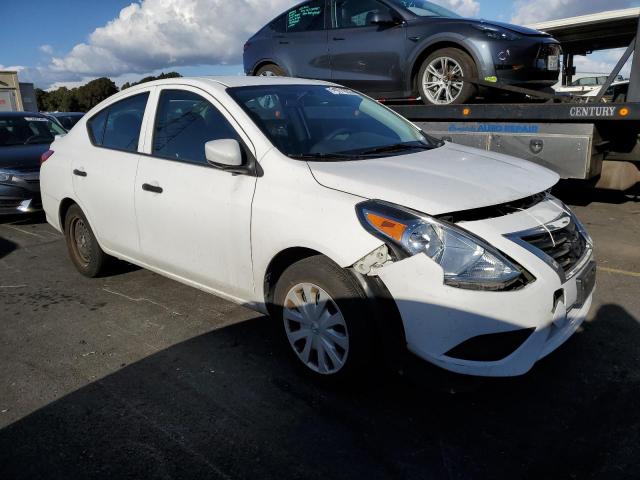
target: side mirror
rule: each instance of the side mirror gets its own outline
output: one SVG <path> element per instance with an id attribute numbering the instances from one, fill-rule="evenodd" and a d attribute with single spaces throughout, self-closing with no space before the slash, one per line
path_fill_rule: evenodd
<path id="1" fill-rule="evenodd" d="M 205 155 L 207 162 L 213 166 L 220 167 L 237 167 L 241 166 L 243 162 L 242 157 L 242 153 L 238 141 L 234 139 L 220 139 L 216 140 L 212 140 L 205 143 Z"/>
<path id="2" fill-rule="evenodd" d="M 369 14 L 368 16 L 369 24 L 378 25 L 392 25 L 397 23 L 395 19 L 391 15 L 388 11 L 378 11 Z"/>

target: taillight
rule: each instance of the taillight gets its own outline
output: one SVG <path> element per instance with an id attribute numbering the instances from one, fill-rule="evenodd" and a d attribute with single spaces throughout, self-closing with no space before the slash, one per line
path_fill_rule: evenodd
<path id="1" fill-rule="evenodd" d="M 40 160 L 40 165 L 41 165 L 55 152 L 52 150 L 47 150 L 41 155 Z"/>

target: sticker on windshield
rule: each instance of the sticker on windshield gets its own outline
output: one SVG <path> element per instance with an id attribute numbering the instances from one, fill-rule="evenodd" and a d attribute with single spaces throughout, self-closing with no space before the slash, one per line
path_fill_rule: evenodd
<path id="1" fill-rule="evenodd" d="M 50 121 L 48 119 L 40 117 L 25 117 L 23 118 L 27 121 L 33 121 L 46 122 Z"/>
<path id="2" fill-rule="evenodd" d="M 327 91 L 335 95 L 352 95 L 357 96 L 357 94 L 351 90 L 347 89 L 348 88 L 336 87 L 327 87 Z"/>

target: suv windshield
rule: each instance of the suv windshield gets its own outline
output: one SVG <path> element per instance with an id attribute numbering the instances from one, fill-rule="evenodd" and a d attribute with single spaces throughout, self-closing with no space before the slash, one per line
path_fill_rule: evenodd
<path id="1" fill-rule="evenodd" d="M 42 116 L 32 115 L 28 115 L 21 116 L 4 116 L 0 115 L 0 146 L 28 145 L 29 144 L 48 144 L 53 142 L 55 135 L 65 134 L 67 132 L 57 124 Z"/>
<path id="2" fill-rule="evenodd" d="M 347 88 L 327 85 L 275 85 L 228 88 L 228 92 L 252 118 L 257 125 L 281 152 L 293 158 L 328 160 L 359 158 L 372 156 L 408 153 L 421 149 L 438 147 L 440 142 L 427 136 L 413 125 L 382 105 Z"/>
<path id="3" fill-rule="evenodd" d="M 438 17 L 457 18 L 461 18 L 461 16 L 445 8 L 425 0 L 391 0 L 391 2 L 419 16 L 428 17 Z"/>

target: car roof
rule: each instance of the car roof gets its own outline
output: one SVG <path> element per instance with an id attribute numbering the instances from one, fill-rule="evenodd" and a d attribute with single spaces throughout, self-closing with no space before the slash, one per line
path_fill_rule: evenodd
<path id="1" fill-rule="evenodd" d="M 158 85 L 201 84 L 207 84 L 211 86 L 220 87 L 265 86 L 263 85 L 336 85 L 330 82 L 287 77 L 265 76 L 249 76 L 237 75 L 235 76 L 212 76 L 182 77 L 158 80 L 143 83 L 129 88 L 141 88 Z"/>
<path id="2" fill-rule="evenodd" d="M 0 117 L 15 117 L 36 116 L 46 118 L 46 115 L 44 115 L 38 112 L 22 111 L 8 111 L 4 112 L 0 112 Z"/>
<path id="3" fill-rule="evenodd" d="M 50 112 L 49 115 L 56 116 L 54 117 L 61 116 L 82 116 L 86 114 L 83 112 Z"/>

